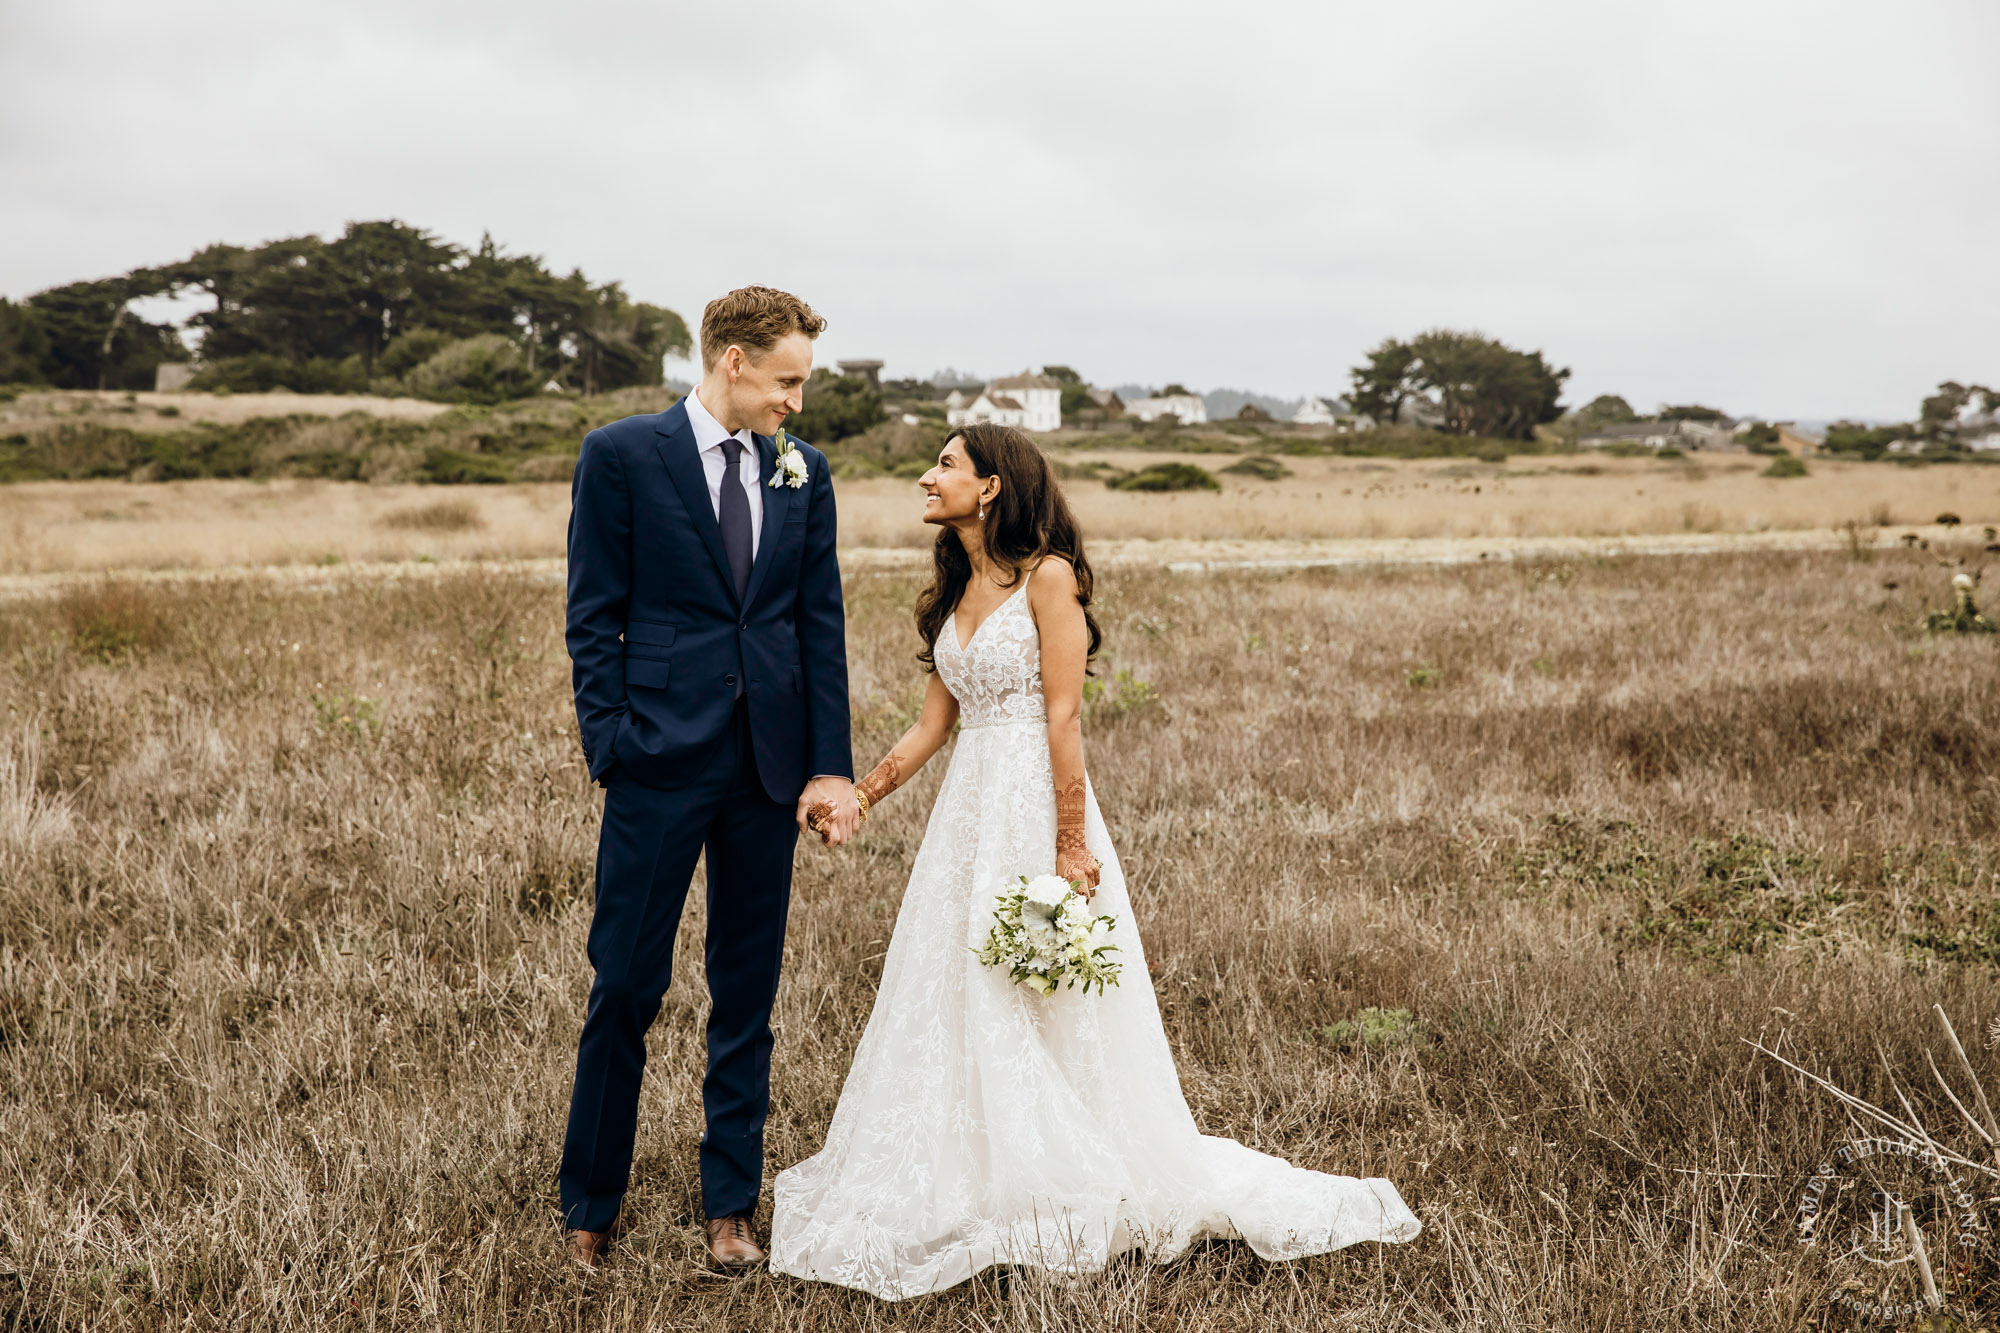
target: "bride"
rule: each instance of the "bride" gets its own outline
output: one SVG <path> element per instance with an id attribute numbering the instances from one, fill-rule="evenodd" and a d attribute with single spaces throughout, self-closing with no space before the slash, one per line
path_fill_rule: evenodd
<path id="1" fill-rule="evenodd" d="M 1032 1265 L 1066 1275 L 1094 1271 L 1129 1249 L 1163 1262 L 1204 1237 L 1240 1237 L 1265 1259 L 1290 1259 L 1366 1241 L 1409 1241 L 1421 1227 L 1390 1181 L 1319 1174 L 1197 1130 L 1178 1083 L 1120 867 L 1086 777 L 1080 717 L 1085 670 L 1102 637 L 1088 609 L 1093 581 L 1075 522 L 1046 459 L 1022 432 L 981 423 L 956 430 L 923 480 L 925 522 L 938 525 L 932 584 L 917 599 L 916 620 L 930 674 L 921 717 L 858 787 L 866 816 L 944 746 L 957 722 L 961 733 L 901 905 L 874 1006 L 821 1151 L 776 1177 L 771 1268 L 899 1300 L 947 1288 L 994 1264 Z M 1092 897 L 1092 911 L 1115 915 L 1121 983 L 1098 994 L 1062 988 L 1045 997 L 978 962 L 997 890 L 1052 869 Z"/>

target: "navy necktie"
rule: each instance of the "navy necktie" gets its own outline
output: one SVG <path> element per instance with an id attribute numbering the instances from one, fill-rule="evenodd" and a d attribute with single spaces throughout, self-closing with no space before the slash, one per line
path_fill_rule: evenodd
<path id="1" fill-rule="evenodd" d="M 726 462 L 720 493 L 718 518 L 721 538 L 730 567 L 737 599 L 740 606 L 746 594 L 753 562 L 752 522 L 748 499 L 741 482 L 740 462 L 744 449 L 743 443 L 732 436 L 724 439 L 721 444 Z"/>

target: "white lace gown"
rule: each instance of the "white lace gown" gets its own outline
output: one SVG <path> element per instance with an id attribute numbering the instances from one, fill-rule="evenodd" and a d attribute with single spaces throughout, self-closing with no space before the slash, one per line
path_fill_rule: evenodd
<path id="1" fill-rule="evenodd" d="M 770 1260 L 773 1270 L 901 1300 L 953 1286 L 992 1264 L 1035 1265 L 1069 1275 L 1102 1269 L 1110 1257 L 1138 1247 L 1154 1262 L 1172 1259 L 1202 1237 L 1242 1238 L 1265 1259 L 1288 1259 L 1368 1241 L 1410 1241 L 1421 1226 L 1390 1181 L 1320 1174 L 1198 1130 L 1180 1089 L 1120 866 L 1093 796 L 1087 795 L 1087 845 L 1103 867 L 1095 909 L 1115 915 L 1122 983 L 1099 994 L 1061 989 L 1043 998 L 972 956 L 991 926 L 991 901 L 1003 884 L 1054 869 L 1056 813 L 1035 625 L 1025 601 L 1025 585 L 985 620 L 962 651 L 950 620 L 935 644 L 935 667 L 961 707 L 961 732 L 901 904 L 872 1015 L 860 1041 L 822 1151 L 777 1176 Z"/>

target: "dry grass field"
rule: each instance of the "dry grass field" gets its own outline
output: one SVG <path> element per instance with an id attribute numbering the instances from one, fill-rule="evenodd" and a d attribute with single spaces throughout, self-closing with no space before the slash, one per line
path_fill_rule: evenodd
<path id="1" fill-rule="evenodd" d="M 583 950 L 597 803 L 576 755 L 557 586 L 506 564 L 411 580 L 83 581 L 0 610 L 0 1329 L 1384 1330 L 1846 1327 L 1821 1304 L 1836 1273 L 1796 1241 L 1797 1205 L 1817 1162 L 1852 1126 L 1836 1103 L 1745 1043 L 1753 1038 L 1889 1108 L 1902 1096 L 1959 1151 L 1989 1160 L 1926 1074 L 1927 1051 L 1953 1069 L 1927 1006 L 1949 1012 L 1990 1092 L 2000 1092 L 2000 1062 L 1984 1039 L 2000 1008 L 2000 704 L 1993 637 L 1925 638 L 1914 622 L 1946 592 L 1927 551 L 1563 560 L 1394 571 L 1184 576 L 1120 565 L 1100 582 L 1109 650 L 1085 731 L 1091 770 L 1128 871 L 1187 1095 L 1202 1127 L 1318 1168 L 1393 1178 L 1427 1225 L 1417 1242 L 1267 1266 L 1234 1244 L 1072 1285 L 998 1277 L 902 1305 L 765 1275 L 727 1283 L 703 1273 L 694 1150 L 700 1127 L 701 909 L 690 906 L 673 990 L 654 1032 L 634 1190 L 609 1268 L 587 1276 L 561 1258 L 553 1178 L 587 973 Z M 779 1015 L 771 1168 L 817 1148 L 859 1031 L 941 762 L 890 802 L 854 848 L 802 851 Z M 858 756 L 871 762 L 918 705 L 908 574 L 855 575 L 848 583 Z M 2000 1267 L 1987 1247 L 1953 1261 L 1950 1291 L 1992 1303 Z M 361 497 L 350 527 L 460 493 Z M 1371 1007 L 1410 1011 L 1370 1040 L 1343 1026 Z M 1996 1181 L 1974 1177 L 1990 1218 Z"/>
<path id="2" fill-rule="evenodd" d="M 1952 512 L 1973 530 L 2000 522 L 2000 468 L 1814 462 L 1807 478 L 1773 479 L 1756 475 L 1764 460 L 1723 454 L 1700 461 L 1555 456 L 1518 458 L 1504 464 L 1308 457 L 1283 460 L 1293 475 L 1271 482 L 1222 473 L 1223 492 L 1152 494 L 1113 490 L 1079 477 L 1067 486 L 1088 530 L 1100 540 L 1376 540 L 1453 538 L 1503 541 L 1554 536 L 1728 535 L 1857 526 L 1885 538 Z M 318 480 L 200 481 L 148 484 L 119 481 L 23 483 L 0 488 L 0 574 L 71 570 L 559 556 L 569 512 L 566 484 L 480 486 L 354 485 Z M 913 481 L 873 478 L 838 483 L 843 545 L 909 549 L 928 542 Z M 1121 454 L 1114 451 L 1076 456 L 1130 468 L 1176 459 L 1224 469 L 1229 455 Z"/>

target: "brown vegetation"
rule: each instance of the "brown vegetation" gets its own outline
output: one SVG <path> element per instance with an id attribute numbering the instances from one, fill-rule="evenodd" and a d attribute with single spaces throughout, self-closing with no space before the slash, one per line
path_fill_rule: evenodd
<path id="1" fill-rule="evenodd" d="M 376 520 L 377 526 L 392 530 L 438 533 L 457 533 L 483 529 L 486 525 L 480 508 L 467 498 L 437 500 L 389 511 Z"/>
<path id="2" fill-rule="evenodd" d="M 1796 1201 L 1820 1156 L 1850 1128 L 1835 1104 L 1744 1044 L 1754 1038 L 1892 1108 L 1879 1048 L 1934 1125 L 1955 1119 L 1922 1070 L 1940 1001 L 1969 1039 L 1994 1019 L 2000 928 L 1992 847 L 2000 831 L 2000 705 L 1991 638 L 1925 638 L 1917 613 L 1949 594 L 1926 552 L 1860 562 L 1837 553 L 1538 563 L 1381 573 L 1197 576 L 1108 571 L 1099 588 L 1110 648 L 1086 731 L 1092 774 L 1130 877 L 1187 1095 L 1202 1126 L 1314 1167 L 1394 1179 L 1428 1227 L 1416 1243 L 1267 1266 L 1236 1244 L 1070 1286 L 995 1278 L 902 1306 L 763 1274 L 734 1284 L 703 1276 L 695 1165 L 702 1010 L 699 905 L 691 907 L 668 1003 L 654 1031 L 635 1186 L 609 1268 L 592 1278 L 563 1261 L 552 1181 L 587 970 L 583 951 L 597 803 L 576 756 L 557 586 L 506 567 L 332 591 L 275 580 L 83 585 L 0 612 L 0 1270 L 0 1326 L 33 1328 L 1366 1329 L 1812 1326 L 1827 1273 L 1795 1240 Z M 801 851 L 774 1075 L 773 1169 L 817 1148 L 857 1037 L 941 763 L 889 801 L 854 848 Z M 919 706 L 906 575 L 849 578 L 858 759 L 870 763 Z M 1960 1281 L 2000 1279 L 1986 1250 Z M 1993 1055 L 1969 1052 L 1992 1088 Z"/>
<path id="3" fill-rule="evenodd" d="M 1885 544 L 1919 523 L 1927 533 L 1941 511 L 1962 516 L 1968 536 L 2000 521 L 2000 468 L 1815 462 L 1810 476 L 1790 480 L 1760 479 L 1746 456 L 1691 463 L 1570 457 L 1517 459 L 1507 464 L 1287 457 L 1287 476 L 1271 480 L 1229 468 L 1219 455 L 1092 453 L 1089 459 L 1127 470 L 1179 459 L 1221 470 L 1222 491 L 1157 494 L 1108 488 L 1102 481 L 1075 475 L 1065 485 L 1082 521 L 1097 540 L 1384 540 L 1455 538 L 1501 541 L 1554 536 L 1743 534 L 1850 527 L 1860 541 Z M 398 484 L 348 485 L 313 479 L 276 480 L 28 482 L 0 487 L 0 573 L 86 569 L 389 560 L 560 556 L 570 502 L 566 483 L 452 487 Z M 880 477 L 837 482 L 843 546 L 916 549 L 929 541 L 914 480 Z M 480 522 L 453 529 L 402 527 L 387 516 L 446 500 L 479 515 Z M 568 469 L 567 456 L 535 460 Z"/>

